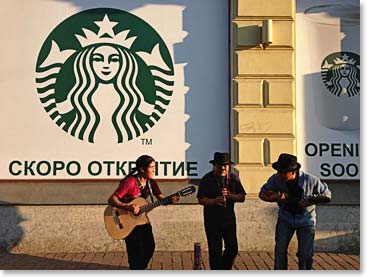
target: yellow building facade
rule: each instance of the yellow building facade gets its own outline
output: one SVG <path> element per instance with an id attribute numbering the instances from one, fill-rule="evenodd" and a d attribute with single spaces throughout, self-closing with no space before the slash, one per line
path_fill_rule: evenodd
<path id="1" fill-rule="evenodd" d="M 237 163 L 235 167 L 239 172 L 241 179 L 246 181 L 249 197 L 257 197 L 259 189 L 274 171 L 271 166 L 272 162 L 276 161 L 279 154 L 285 152 L 296 154 L 296 104 L 295 99 L 296 95 L 295 88 L 295 1 L 287 0 L 265 1 L 238 0 L 233 2 L 232 11 L 232 74 L 233 78 L 232 111 L 233 128 L 232 135 L 232 152 Z"/>

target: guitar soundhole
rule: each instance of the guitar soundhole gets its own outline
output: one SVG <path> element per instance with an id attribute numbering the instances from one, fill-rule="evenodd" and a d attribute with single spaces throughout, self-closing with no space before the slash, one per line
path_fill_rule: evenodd
<path id="1" fill-rule="evenodd" d="M 135 214 L 132 213 L 132 217 L 135 219 L 139 218 L 141 215 L 140 211 L 139 213 L 135 215 Z"/>

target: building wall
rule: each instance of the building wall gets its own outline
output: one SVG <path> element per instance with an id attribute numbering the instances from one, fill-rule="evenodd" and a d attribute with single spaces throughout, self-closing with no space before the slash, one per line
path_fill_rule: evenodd
<path id="1" fill-rule="evenodd" d="M 103 216 L 105 205 L 82 205 L 58 206 L 52 205 L 50 206 L 9 206 L 0 208 L 0 250 L 7 250 L 14 253 L 71 252 L 92 252 L 121 251 L 125 249 L 125 244 L 123 240 L 112 240 L 104 229 Z M 159 207 L 151 212 L 149 216 L 151 220 L 155 238 L 157 251 L 193 251 L 194 243 L 200 242 L 203 250 L 207 252 L 207 246 L 204 229 L 202 207 L 198 205 L 180 205 Z M 324 206 L 317 209 L 319 223 L 317 224 L 316 241 L 316 251 L 344 251 L 359 253 L 359 206 Z M 276 205 L 256 200 L 248 200 L 244 203 L 236 206 L 238 240 L 240 251 L 274 251 L 274 230 L 277 213 Z M 297 243 L 294 237 L 289 248 L 296 249 Z"/>
<path id="2" fill-rule="evenodd" d="M 78 183 L 63 185 L 59 183 L 55 184 L 12 184 L 13 190 L 0 190 L 0 194 L 9 202 L 17 202 L 22 204 L 14 204 L 2 202 L 0 208 L 0 251 L 10 251 L 14 253 L 69 252 L 92 252 L 119 251 L 125 249 L 124 241 L 111 239 L 104 227 L 103 216 L 106 199 L 117 184 L 112 183 L 96 183 L 92 186 Z M 315 245 L 317 251 L 334 251 L 359 253 L 360 235 L 360 210 L 356 195 L 360 193 L 358 183 L 348 184 L 335 182 L 329 184 L 334 196 L 330 204 L 317 207 L 318 220 Z M 180 204 L 158 207 L 148 214 L 153 226 L 157 250 L 182 251 L 192 251 L 194 242 L 201 242 L 203 250 L 207 250 L 203 219 L 203 207 L 196 204 L 195 194 L 181 199 Z M 240 251 L 259 250 L 273 251 L 274 246 L 275 225 L 277 214 L 277 208 L 275 203 L 266 203 L 257 199 L 248 198 L 245 202 L 236 204 L 237 228 L 239 247 Z M 163 194 L 168 195 L 182 187 L 182 183 L 161 183 Z M 19 198 L 15 196 L 14 191 L 24 191 L 27 185 L 33 186 L 34 194 Z M 83 187 L 85 191 L 82 195 L 77 192 L 78 187 Z M 295 248 L 297 243 L 294 237 L 290 247 Z M 47 203 L 40 204 L 42 200 L 47 199 Z M 72 204 L 78 202 L 80 205 Z"/>

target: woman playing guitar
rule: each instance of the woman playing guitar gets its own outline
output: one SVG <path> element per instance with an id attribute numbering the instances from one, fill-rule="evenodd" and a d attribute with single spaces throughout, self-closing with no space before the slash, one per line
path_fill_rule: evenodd
<path id="1" fill-rule="evenodd" d="M 140 211 L 140 206 L 136 204 L 127 204 L 137 197 L 147 198 L 150 196 L 153 203 L 152 193 L 159 200 L 164 198 L 157 183 L 153 179 L 155 172 L 155 160 L 151 157 L 147 155 L 141 155 L 136 161 L 136 167 L 122 180 L 117 188 L 109 198 L 107 203 L 112 206 L 130 211 L 134 213 L 134 215 L 138 215 Z M 151 223 L 136 226 L 132 232 L 125 238 L 126 247 L 128 256 L 129 269 L 141 270 L 146 269 L 153 255 L 155 247 L 155 243 Z M 175 203 L 179 200 L 179 196 L 172 196 L 171 202 Z"/>

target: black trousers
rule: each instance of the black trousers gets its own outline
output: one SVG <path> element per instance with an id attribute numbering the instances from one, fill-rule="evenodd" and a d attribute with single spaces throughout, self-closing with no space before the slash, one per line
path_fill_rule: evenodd
<path id="1" fill-rule="evenodd" d="M 225 223 L 209 222 L 205 222 L 205 230 L 208 244 L 210 268 L 213 270 L 231 270 L 238 252 L 238 245 L 236 233 L 236 224 L 235 220 L 224 224 Z M 223 240 L 224 242 L 224 252 L 223 249 Z"/>
<path id="2" fill-rule="evenodd" d="M 129 268 L 133 270 L 142 270 L 146 269 L 154 253 L 155 247 L 155 243 L 152 230 L 152 226 L 148 223 L 148 224 L 136 226 L 129 236 L 126 237 L 125 240 L 128 257 Z"/>

